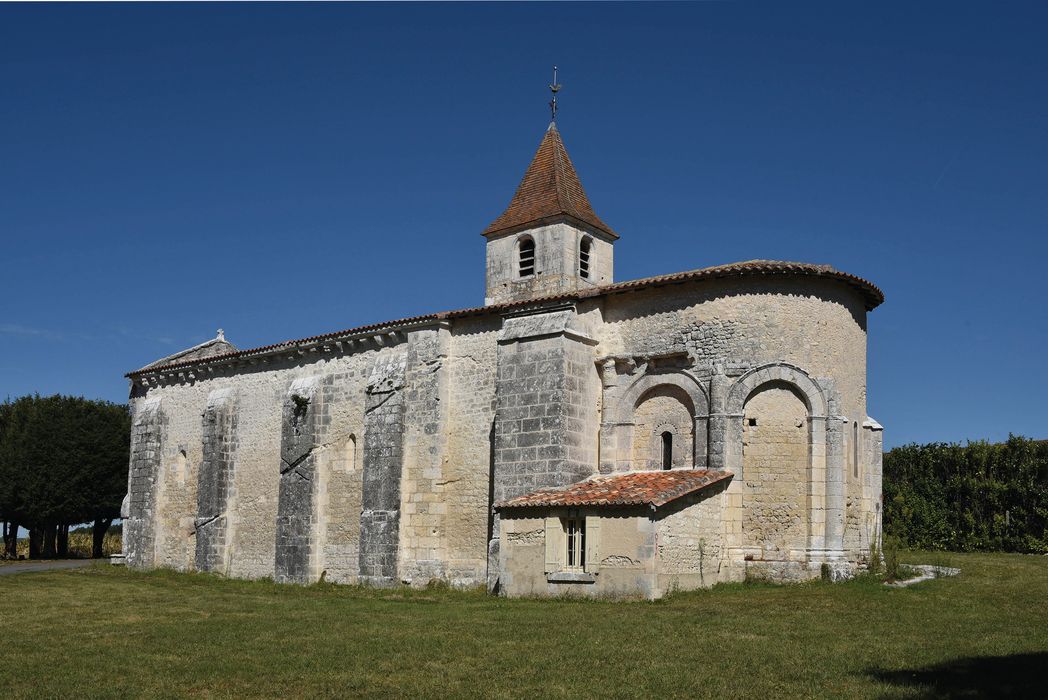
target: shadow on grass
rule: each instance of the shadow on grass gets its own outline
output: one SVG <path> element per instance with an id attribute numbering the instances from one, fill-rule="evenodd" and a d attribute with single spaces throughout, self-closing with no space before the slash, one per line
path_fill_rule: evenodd
<path id="1" fill-rule="evenodd" d="M 871 670 L 867 673 L 874 679 L 894 687 L 894 691 L 886 691 L 884 697 L 906 696 L 911 698 L 916 690 L 918 697 L 935 698 L 1046 698 L 1045 671 L 1048 666 L 1048 652 L 991 657 L 972 657 L 955 659 L 924 668 L 899 670 Z"/>

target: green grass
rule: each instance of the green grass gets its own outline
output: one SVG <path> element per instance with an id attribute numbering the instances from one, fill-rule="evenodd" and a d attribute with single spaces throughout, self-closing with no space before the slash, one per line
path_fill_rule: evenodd
<path id="1" fill-rule="evenodd" d="M 740 584 L 673 596 L 657 603 L 637 602 L 508 600 L 452 591 L 378 591 L 328 585 L 297 587 L 166 572 L 139 573 L 103 564 L 77 571 L 21 574 L 0 578 L 0 665 L 5 697 L 76 696 L 119 697 L 158 696 L 301 696 L 698 697 L 913 697 L 954 692 L 960 683 L 978 686 L 986 693 L 1035 691 L 1025 675 L 1048 667 L 1048 556 L 953 554 L 948 558 L 963 574 L 895 590 L 869 580 L 787 586 Z M 926 556 L 907 554 L 905 561 L 924 561 Z"/>

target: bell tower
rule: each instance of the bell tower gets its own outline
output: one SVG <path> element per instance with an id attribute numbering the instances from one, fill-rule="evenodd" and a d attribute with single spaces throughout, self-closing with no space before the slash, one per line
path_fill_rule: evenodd
<path id="1" fill-rule="evenodd" d="M 613 282 L 613 245 L 618 236 L 596 215 L 582 187 L 555 123 L 551 122 L 518 188 L 506 210 L 484 230 L 487 249 L 485 306 L 571 292 L 590 287 L 607 285 Z"/>

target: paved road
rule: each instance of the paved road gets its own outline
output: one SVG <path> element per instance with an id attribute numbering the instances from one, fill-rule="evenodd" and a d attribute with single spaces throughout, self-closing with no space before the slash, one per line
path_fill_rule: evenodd
<path id="1" fill-rule="evenodd" d="M 86 559 L 82 560 L 29 561 L 0 565 L 0 576 L 33 571 L 39 571 L 58 570 L 79 568 L 90 566 L 95 560 Z"/>

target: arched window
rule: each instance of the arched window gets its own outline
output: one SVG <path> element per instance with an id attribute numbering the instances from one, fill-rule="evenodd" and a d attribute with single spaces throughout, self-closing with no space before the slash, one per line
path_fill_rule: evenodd
<path id="1" fill-rule="evenodd" d="M 860 474 L 860 433 L 857 421 L 853 421 L 853 477 L 857 479 Z"/>
<path id="2" fill-rule="evenodd" d="M 579 251 L 579 276 L 585 279 L 589 279 L 590 274 L 591 254 L 592 240 L 585 236 L 580 242 Z"/>
<path id="3" fill-rule="evenodd" d="M 186 451 L 183 449 L 178 451 L 178 454 L 176 458 L 175 471 L 176 478 L 179 484 L 184 484 L 187 477 L 188 467 L 188 463 Z"/>
<path id="4" fill-rule="evenodd" d="M 520 241 L 518 248 L 519 256 L 519 277 L 533 276 L 535 268 L 535 243 L 533 239 L 529 238 L 525 238 Z"/>
<path id="5" fill-rule="evenodd" d="M 673 453 L 673 448 L 672 443 L 673 437 L 671 431 L 665 431 L 661 434 L 662 448 L 662 470 L 668 470 L 672 469 Z"/>
<path id="6" fill-rule="evenodd" d="M 343 470 L 347 473 L 351 473 L 355 470 L 356 448 L 356 440 L 355 436 L 351 434 L 344 444 L 342 457 L 343 465 Z"/>

